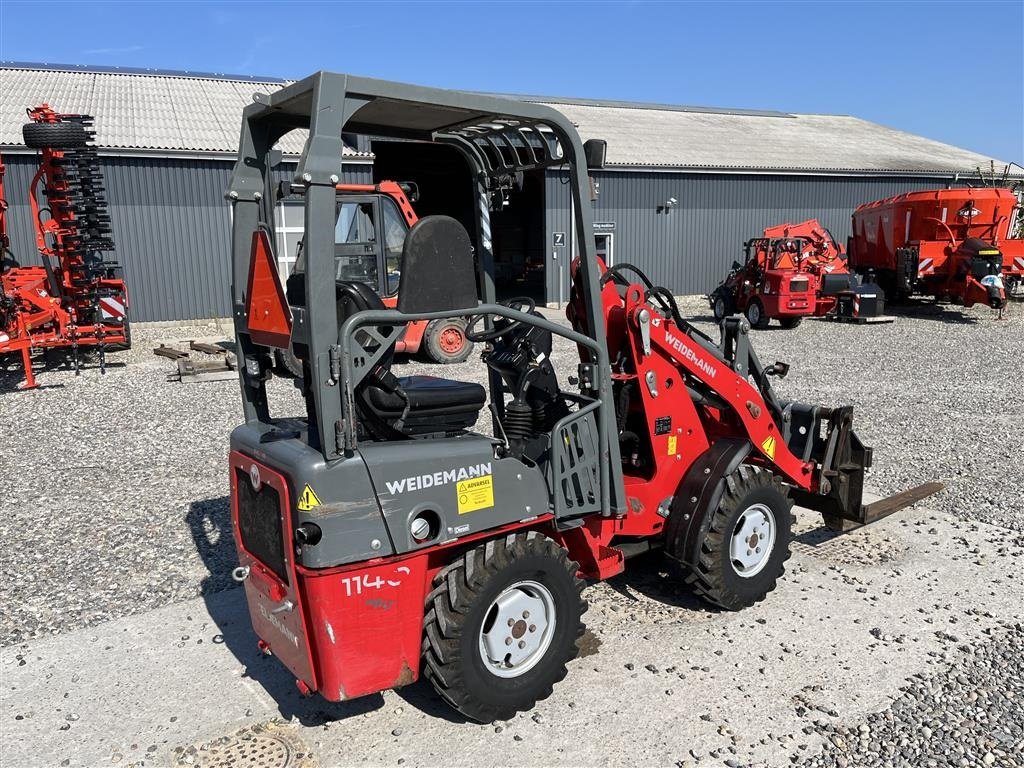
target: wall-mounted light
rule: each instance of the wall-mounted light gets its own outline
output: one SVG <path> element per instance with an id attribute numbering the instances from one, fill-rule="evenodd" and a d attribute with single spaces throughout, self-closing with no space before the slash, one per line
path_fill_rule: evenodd
<path id="1" fill-rule="evenodd" d="M 678 201 L 676 197 L 671 197 L 663 203 L 657 206 L 656 213 L 669 213 L 672 209 L 678 205 Z"/>

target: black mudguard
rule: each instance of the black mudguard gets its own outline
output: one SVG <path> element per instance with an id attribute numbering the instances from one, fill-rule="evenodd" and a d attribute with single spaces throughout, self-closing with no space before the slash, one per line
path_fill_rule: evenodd
<path id="1" fill-rule="evenodd" d="M 665 532 L 665 550 L 668 555 L 685 565 L 692 566 L 696 563 L 699 552 L 700 543 L 704 540 L 712 514 L 719 504 L 725 489 L 725 478 L 737 468 L 750 453 L 752 445 L 746 439 L 727 438 L 717 440 L 694 462 L 681 482 L 672 503 Z"/>

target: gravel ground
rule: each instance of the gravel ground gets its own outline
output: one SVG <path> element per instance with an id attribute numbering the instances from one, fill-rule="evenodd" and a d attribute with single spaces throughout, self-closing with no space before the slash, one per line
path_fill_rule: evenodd
<path id="1" fill-rule="evenodd" d="M 1004 623 L 998 630 L 990 631 L 993 639 L 975 646 L 959 644 L 957 636 L 943 632 L 938 633 L 950 649 L 944 656 L 953 660 L 942 673 L 930 676 L 918 675 L 905 687 L 890 708 L 873 714 L 860 723 L 835 726 L 819 721 L 818 731 L 827 738 L 825 750 L 798 764 L 807 768 L 918 766 L 995 766 L 1017 768 L 1024 766 L 1024 681 L 1019 672 L 1020 660 L 1024 655 L 1024 624 Z"/>
<path id="2" fill-rule="evenodd" d="M 236 381 L 184 384 L 165 381 L 174 364 L 150 352 L 158 343 L 193 338 L 224 338 L 215 326 L 138 329 L 134 350 L 114 355 L 106 376 L 91 368 L 78 377 L 60 368 L 39 373 L 40 390 L 0 393 L 0 420 L 12 427 L 0 448 L 0 476 L 9 482 L 0 504 L 0 535 L 8 545 L 2 564 L 5 604 L 0 630 L 2 644 L 88 625 L 231 586 L 229 572 L 236 559 L 228 520 L 226 462 L 227 436 L 241 418 Z M 875 464 L 867 481 L 870 488 L 887 494 L 933 478 L 945 481 L 949 489 L 929 500 L 927 506 L 1024 531 L 1021 489 L 1024 484 L 1024 392 L 1019 379 L 1024 306 L 1017 303 L 1000 322 L 988 308 L 962 310 L 923 305 L 889 325 L 855 326 L 808 321 L 792 332 L 773 329 L 754 333 L 754 343 L 763 362 L 779 359 L 792 363 L 790 375 L 778 385 L 781 396 L 830 404 L 853 403 L 858 432 L 875 450 Z M 271 382 L 271 405 L 280 413 L 299 413 L 302 402 L 289 380 Z M 704 302 L 692 296 L 682 301 L 682 313 L 709 331 L 715 331 Z M 441 369 L 441 376 L 482 381 L 486 373 L 473 356 L 469 362 Z M 553 356 L 564 377 L 574 371 L 574 349 L 558 342 Z M 439 372 L 439 368 L 405 360 L 395 367 L 399 372 Z M 17 379 L 17 372 L 0 373 L 0 385 L 8 389 Z M 489 430 L 489 416 L 483 412 L 479 427 Z"/>
<path id="3" fill-rule="evenodd" d="M 228 575 L 236 560 L 228 519 L 226 457 L 228 433 L 241 417 L 236 381 L 184 385 L 165 381 L 174 364 L 150 353 L 157 343 L 192 338 L 224 338 L 214 325 L 166 329 L 138 329 L 133 351 L 114 355 L 106 377 L 89 368 L 79 377 L 58 368 L 39 373 L 42 388 L 29 392 L 6 392 L 18 375 L 0 371 L 0 420 L 9 427 L 0 449 L 0 476 L 6 483 L 0 503 L 0 538 L 7 544 L 0 568 L 5 609 L 0 614 L 0 646 L 98 624 L 232 586 Z M 867 486 L 884 494 L 935 478 L 947 482 L 948 490 L 926 502 L 929 507 L 1010 529 L 1002 546 L 1018 553 L 1024 544 L 1023 463 L 1024 388 L 1020 384 L 1024 305 L 1016 303 L 1002 321 L 984 307 L 967 310 L 918 304 L 891 325 L 853 326 L 806 321 L 799 329 L 754 332 L 754 344 L 763 362 L 785 360 L 794 367 L 778 388 L 781 396 L 831 405 L 854 404 L 858 433 L 876 451 Z M 1020 623 L 1008 625 L 981 646 L 961 645 L 950 634 L 947 671 L 912 684 L 890 708 L 846 726 L 810 721 L 808 728 L 834 745 L 811 765 L 929 764 L 982 764 L 991 752 L 997 765 L 1012 765 L 1021 730 L 1020 686 L 1003 683 L 1018 676 L 1022 631 Z M 650 589 L 654 600 L 624 599 L 616 585 L 599 585 L 588 592 L 593 615 L 618 615 L 625 626 L 606 622 L 605 633 L 644 632 L 646 627 L 678 622 L 680 606 L 700 621 L 716 619 L 692 600 L 659 587 L 665 576 L 641 573 L 629 586 Z M 399 373 L 428 372 L 466 380 L 484 380 L 484 368 L 475 362 L 439 369 L 404 360 L 395 367 Z M 302 403 L 290 381 L 271 382 L 271 402 L 279 412 L 299 412 Z M 710 332 L 715 329 L 700 298 L 684 299 L 682 312 Z M 574 349 L 558 342 L 554 355 L 563 376 L 574 372 Z M 886 540 L 876 539 L 865 556 L 886 558 Z M 986 720 L 962 702 L 982 703 Z M 896 743 L 897 753 L 885 752 L 885 741 Z"/>

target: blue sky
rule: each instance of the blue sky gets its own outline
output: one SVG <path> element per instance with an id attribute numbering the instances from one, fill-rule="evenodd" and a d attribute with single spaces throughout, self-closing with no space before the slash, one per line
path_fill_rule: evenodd
<path id="1" fill-rule="evenodd" d="M 438 86 L 490 91 L 848 114 L 1024 164 L 1024 0 L 952 2 L 663 3 L 633 2 L 444 3 L 88 2 L 0 0 L 0 59 L 155 68 L 296 78 L 322 68 Z"/>

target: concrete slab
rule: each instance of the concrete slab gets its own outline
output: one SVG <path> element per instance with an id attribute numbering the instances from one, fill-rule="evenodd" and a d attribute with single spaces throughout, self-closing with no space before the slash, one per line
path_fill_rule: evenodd
<path id="1" fill-rule="evenodd" d="M 813 721 L 855 717 L 888 705 L 906 679 L 948 659 L 955 643 L 977 643 L 1002 620 L 1021 617 L 1022 605 L 1014 578 L 1024 561 L 1006 530 L 917 509 L 835 538 L 804 514 L 786 577 L 766 602 L 734 615 L 706 609 L 652 560 L 634 562 L 625 575 L 586 590 L 591 604 L 584 652 L 551 698 L 510 722 L 486 725 L 467 723 L 442 704 L 424 684 L 338 705 L 300 697 L 284 667 L 257 653 L 241 590 L 231 590 L 88 628 L 0 650 L 2 740 L 0 762 L 12 766 L 172 765 L 188 746 L 233 733 L 246 726 L 281 718 L 322 765 L 383 764 L 470 766 L 485 764 L 549 765 L 720 764 L 726 759 L 782 765 L 792 753 L 816 749 L 818 738 L 804 732 Z"/>

